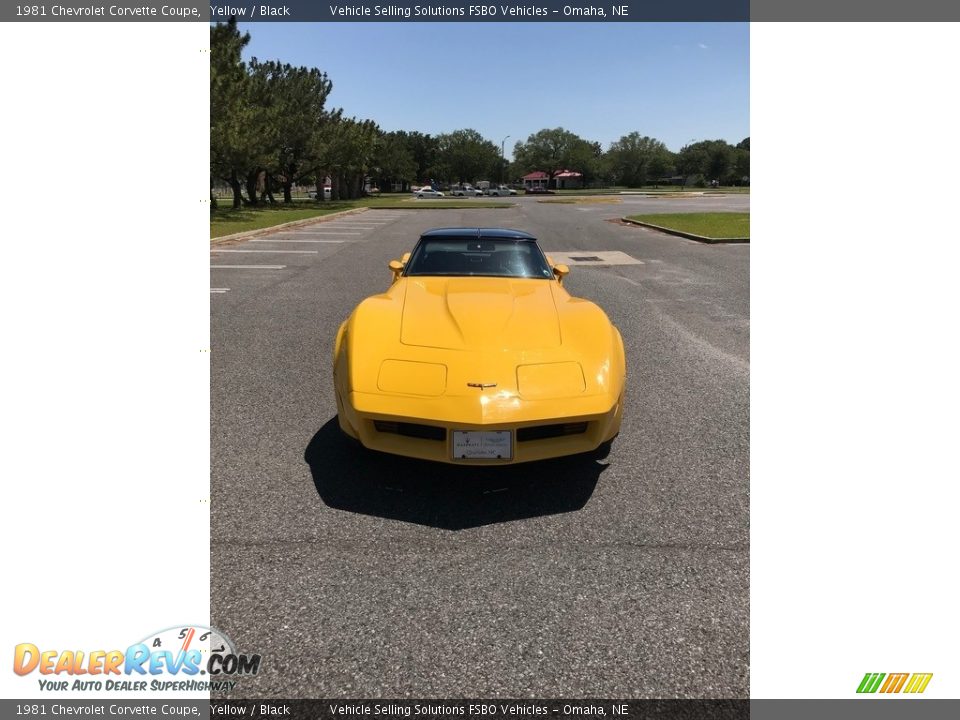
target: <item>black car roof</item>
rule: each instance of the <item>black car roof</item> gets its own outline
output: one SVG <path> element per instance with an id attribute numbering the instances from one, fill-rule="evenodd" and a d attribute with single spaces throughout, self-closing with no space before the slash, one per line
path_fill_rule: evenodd
<path id="1" fill-rule="evenodd" d="M 435 228 L 424 232 L 420 238 L 438 237 L 493 238 L 523 240 L 536 240 L 534 236 L 524 231 L 520 230 L 505 228 L 454 227 L 448 228 Z"/>

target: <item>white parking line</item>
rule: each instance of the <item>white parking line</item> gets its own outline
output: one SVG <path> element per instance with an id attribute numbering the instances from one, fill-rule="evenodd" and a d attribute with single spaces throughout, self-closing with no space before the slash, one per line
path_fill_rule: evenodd
<path id="1" fill-rule="evenodd" d="M 262 250 L 232 249 L 215 249 L 210 251 L 212 254 L 223 253 L 275 253 L 298 254 L 316 254 L 320 251 L 300 250 Z"/>
<path id="2" fill-rule="evenodd" d="M 301 231 L 286 231 L 286 234 L 294 234 L 298 235 L 302 234 L 307 235 L 331 234 L 342 235 L 360 235 L 364 233 L 360 232 L 356 232 L 336 230 L 314 230 L 308 231 L 305 230 Z"/>
<path id="3" fill-rule="evenodd" d="M 216 293 L 220 294 L 228 292 L 231 289 L 227 288 L 210 288 L 210 293 Z"/>
<path id="4" fill-rule="evenodd" d="M 210 269 L 252 269 L 273 270 L 284 269 L 286 265 L 211 265 Z"/>
<path id="5" fill-rule="evenodd" d="M 344 240 L 322 239 L 276 239 L 256 238 L 250 240 L 250 242 L 269 243 L 327 243 L 334 244 L 347 242 Z"/>

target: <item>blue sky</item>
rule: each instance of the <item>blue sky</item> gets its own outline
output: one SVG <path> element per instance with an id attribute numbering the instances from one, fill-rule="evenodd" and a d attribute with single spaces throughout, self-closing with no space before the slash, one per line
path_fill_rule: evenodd
<path id="1" fill-rule="evenodd" d="M 605 146 L 632 131 L 658 138 L 675 151 L 692 141 L 721 138 L 735 144 L 749 135 L 749 25 L 744 23 L 393 23 L 247 23 L 240 26 L 252 36 L 246 55 L 321 68 L 334 83 L 327 107 L 343 107 L 347 115 L 373 119 L 385 130 L 416 130 L 433 134 L 471 127 L 498 145 L 505 136 L 508 159 L 514 143 L 543 128 L 562 127 Z"/>

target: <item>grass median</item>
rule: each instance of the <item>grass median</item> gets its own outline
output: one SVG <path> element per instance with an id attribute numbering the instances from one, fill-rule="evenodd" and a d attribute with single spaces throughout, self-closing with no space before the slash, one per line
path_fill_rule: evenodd
<path id="1" fill-rule="evenodd" d="M 664 228 L 692 234 L 716 240 L 750 238 L 750 214 L 742 212 L 716 212 L 714 213 L 684 213 L 629 215 L 627 219 L 649 224 Z"/>
<path id="2" fill-rule="evenodd" d="M 513 207 L 511 202 L 491 202 L 480 200 L 412 199 L 406 196 L 365 198 L 355 200 L 318 202 L 310 200 L 296 200 L 290 204 L 264 205 L 234 209 L 221 199 L 219 207 L 210 213 L 210 235 L 211 239 L 233 234 L 264 229 L 290 222 L 321 217 L 335 213 L 358 208 L 419 210 L 438 209 L 501 208 Z"/>

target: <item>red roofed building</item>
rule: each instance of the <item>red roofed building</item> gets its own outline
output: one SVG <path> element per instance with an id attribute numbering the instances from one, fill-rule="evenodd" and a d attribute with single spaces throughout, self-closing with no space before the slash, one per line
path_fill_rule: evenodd
<path id="1" fill-rule="evenodd" d="M 525 191 L 542 191 L 547 189 L 549 184 L 549 177 L 547 173 L 542 171 L 534 171 L 522 177 Z"/>
<path id="2" fill-rule="evenodd" d="M 568 170 L 563 170 L 555 173 L 554 178 L 557 189 L 582 188 L 582 173 Z"/>
<path id="3" fill-rule="evenodd" d="M 554 173 L 552 181 L 548 173 L 541 171 L 532 172 L 522 177 L 525 190 L 535 192 L 540 191 L 544 191 L 551 187 L 558 189 L 565 189 L 578 188 L 582 187 L 582 174 L 578 172 L 567 170 L 561 170 Z"/>

